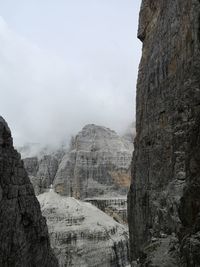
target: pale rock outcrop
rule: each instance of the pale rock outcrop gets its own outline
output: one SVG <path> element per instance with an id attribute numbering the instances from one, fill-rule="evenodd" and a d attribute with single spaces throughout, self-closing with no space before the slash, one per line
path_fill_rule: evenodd
<path id="1" fill-rule="evenodd" d="M 130 234 L 130 244 L 131 258 L 135 267 L 134 261 L 140 258 L 140 266 L 182 266 L 195 267 L 200 266 L 200 222 L 199 218 L 200 210 L 200 171 L 199 167 L 200 112 L 200 0 L 143 0 L 140 13 L 138 36 L 143 43 L 142 57 L 139 69 L 137 88 L 136 133 L 132 171 L 132 180 L 128 198 L 128 215 Z M 167 255 L 166 257 L 158 258 L 160 254 Z"/>
<path id="2" fill-rule="evenodd" d="M 39 203 L 35 196 L 33 187 L 24 168 L 20 155 L 13 147 L 13 143 L 10 130 L 7 124 L 1 116 L 0 119 L 0 266 L 5 267 L 55 267 L 59 265 L 53 253 L 50 245 L 47 227 L 45 218 L 41 214 Z"/>
<path id="3" fill-rule="evenodd" d="M 128 235 L 128 228 L 116 222 L 110 217 L 89 203 L 82 202 L 70 197 L 60 196 L 51 189 L 50 192 L 40 194 L 38 197 L 43 215 L 47 218 L 47 222 L 52 246 L 56 256 L 58 257 L 60 267 L 117 267 L 123 267 L 127 266 L 129 262 Z"/>
<path id="4" fill-rule="evenodd" d="M 59 166 L 54 182 L 55 191 L 64 195 L 73 196 L 80 199 L 107 194 L 107 193 L 112 194 L 112 192 L 118 192 L 118 194 L 126 194 L 128 188 L 130 183 L 130 169 L 131 157 L 133 149 L 133 144 L 127 140 L 123 139 L 113 131 L 105 127 L 89 124 L 84 127 L 77 135 L 72 143 L 71 151 L 64 156 Z"/>
<path id="5" fill-rule="evenodd" d="M 118 222 L 127 224 L 127 197 L 125 196 L 119 196 L 113 197 L 112 195 L 110 196 L 87 198 L 83 200 L 92 204 L 97 207 L 104 212 L 115 219 Z"/>

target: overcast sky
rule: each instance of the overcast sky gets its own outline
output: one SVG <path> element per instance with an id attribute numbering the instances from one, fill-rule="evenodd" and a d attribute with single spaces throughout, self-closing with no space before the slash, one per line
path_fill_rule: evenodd
<path id="1" fill-rule="evenodd" d="M 0 113 L 8 122 L 13 134 L 15 145 L 21 145 L 28 142 L 55 143 L 67 138 L 81 129 L 85 124 L 94 123 L 106 126 L 119 132 L 123 131 L 134 118 L 135 114 L 135 91 L 138 66 L 141 53 L 141 43 L 136 39 L 140 0 L 25 0 L 8 0 L 0 2 Z"/>

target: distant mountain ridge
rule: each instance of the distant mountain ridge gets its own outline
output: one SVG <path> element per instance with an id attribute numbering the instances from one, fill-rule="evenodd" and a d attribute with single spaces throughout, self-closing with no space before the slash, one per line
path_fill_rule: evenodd
<path id="1" fill-rule="evenodd" d="M 130 172 L 129 168 L 132 156 L 133 146 L 129 141 L 119 136 L 116 132 L 105 127 L 89 124 L 84 127 L 77 135 L 74 140 L 74 143 L 71 151 L 64 156 L 59 166 L 54 182 L 55 190 L 60 193 L 73 196 L 81 199 L 105 194 L 110 191 L 117 191 L 123 195 L 127 192 L 130 181 Z"/>
<path id="2" fill-rule="evenodd" d="M 130 166 L 133 148 L 133 144 L 129 139 L 119 136 L 116 132 L 105 127 L 92 124 L 87 124 L 74 138 L 73 136 L 69 145 L 69 149 L 61 148 L 57 151 L 49 151 L 47 149 L 40 153 L 38 157 L 29 157 L 24 159 L 24 164 L 34 186 L 36 194 L 42 193 L 53 184 L 56 191 L 62 194 L 79 198 L 91 197 L 95 195 L 100 195 L 107 194 L 109 191 L 124 194 L 127 192 L 130 182 Z M 48 154 L 44 154 L 46 150 Z"/>

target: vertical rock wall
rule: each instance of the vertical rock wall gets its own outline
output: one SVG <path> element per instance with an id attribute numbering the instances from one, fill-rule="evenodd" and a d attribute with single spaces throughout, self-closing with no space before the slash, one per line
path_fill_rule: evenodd
<path id="1" fill-rule="evenodd" d="M 57 261 L 53 254 L 50 246 L 47 227 L 45 218 L 41 214 L 39 203 L 36 198 L 34 192 L 33 187 L 30 182 L 27 174 L 24 168 L 23 163 L 20 158 L 20 154 L 14 149 L 10 130 L 1 116 L 0 118 L 0 266 L 5 267 L 54 267 L 58 266 Z"/>
<path id="2" fill-rule="evenodd" d="M 136 129 L 135 148 L 132 167 L 132 180 L 128 198 L 128 206 L 131 254 L 132 260 L 136 259 L 141 256 L 147 244 L 151 242 L 156 237 L 158 238 L 163 235 L 178 235 L 182 254 L 181 259 L 181 266 L 200 266 L 199 252 L 194 255 L 196 247 L 188 253 L 188 248 L 191 244 L 190 235 L 197 235 L 199 223 L 198 218 L 200 198 L 199 189 L 200 183 L 199 154 L 199 145 L 200 87 L 200 0 L 143 0 L 140 13 L 138 37 L 143 43 L 142 57 L 139 69 L 137 91 Z"/>

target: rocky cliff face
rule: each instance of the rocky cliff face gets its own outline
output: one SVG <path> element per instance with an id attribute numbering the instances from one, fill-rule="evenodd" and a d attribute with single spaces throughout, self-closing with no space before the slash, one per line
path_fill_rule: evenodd
<path id="1" fill-rule="evenodd" d="M 106 267 L 123 267 L 127 266 L 129 262 L 128 257 L 128 229 L 124 226 L 116 222 L 110 217 L 92 205 L 91 204 L 82 202 L 70 197 L 61 196 L 52 191 L 41 194 L 38 197 L 41 207 L 43 215 L 47 218 L 47 222 L 50 234 L 51 243 L 59 262 L 60 267 Z"/>
<path id="2" fill-rule="evenodd" d="M 139 72 L 137 88 L 136 135 L 132 171 L 132 180 L 128 200 L 128 205 L 130 236 L 131 254 L 132 260 L 140 258 L 145 266 L 200 266 L 200 255 L 199 251 L 200 243 L 200 222 L 199 218 L 200 206 L 200 196 L 199 192 L 200 182 L 199 155 L 200 97 L 200 2 L 196 0 L 161 0 L 157 1 L 143 0 L 141 6 L 138 36 L 143 43 L 143 49 Z M 164 259 L 158 256 L 157 250 L 160 249 L 160 255 L 164 253 L 169 256 Z M 177 252 L 179 256 L 169 253 L 170 249 Z M 153 245 L 153 241 L 158 242 Z"/>
<path id="3" fill-rule="evenodd" d="M 23 163 L 20 158 L 20 154 L 14 149 L 10 130 L 1 116 L 0 118 L 0 230 L 0 266 L 5 267 L 13 267 L 18 266 L 22 267 L 33 266 L 48 266 L 57 267 L 58 263 L 51 250 L 45 218 L 41 214 L 40 207 L 34 193 L 33 187 L 30 182 L 27 174 L 24 168 Z"/>
<path id="4" fill-rule="evenodd" d="M 58 168 L 59 163 L 59 159 L 56 154 L 51 153 L 53 154 L 42 156 L 40 159 L 36 157 L 32 157 L 23 159 L 24 163 L 24 165 L 29 175 L 31 181 L 34 187 L 35 192 L 37 195 L 47 190 L 53 182 Z"/>
<path id="5" fill-rule="evenodd" d="M 133 146 L 130 142 L 120 137 L 113 131 L 107 128 L 91 124 L 86 126 L 81 130 L 72 143 L 71 151 L 65 155 L 60 164 L 54 181 L 55 189 L 59 193 L 83 199 L 83 198 L 96 196 L 114 192 L 122 194 L 126 193 L 130 183 L 130 165 Z"/>
<path id="6" fill-rule="evenodd" d="M 82 198 L 102 195 L 107 193 L 110 195 L 115 193 L 120 194 L 126 194 L 130 184 L 130 169 L 131 155 L 133 150 L 132 135 L 133 137 L 132 128 L 128 130 L 125 137 L 120 137 L 113 131 L 104 127 L 93 125 L 86 125 L 83 129 L 75 138 L 72 138 L 69 150 L 63 149 L 55 150 L 51 152 L 47 149 L 40 151 L 39 156 L 24 158 L 24 165 L 28 173 L 37 195 L 46 191 L 52 183 L 56 187 L 56 191 L 62 194 L 70 196 L 74 196 L 78 198 Z M 32 150 L 27 144 L 26 149 L 21 148 L 22 151 L 34 151 L 34 147 Z"/>

